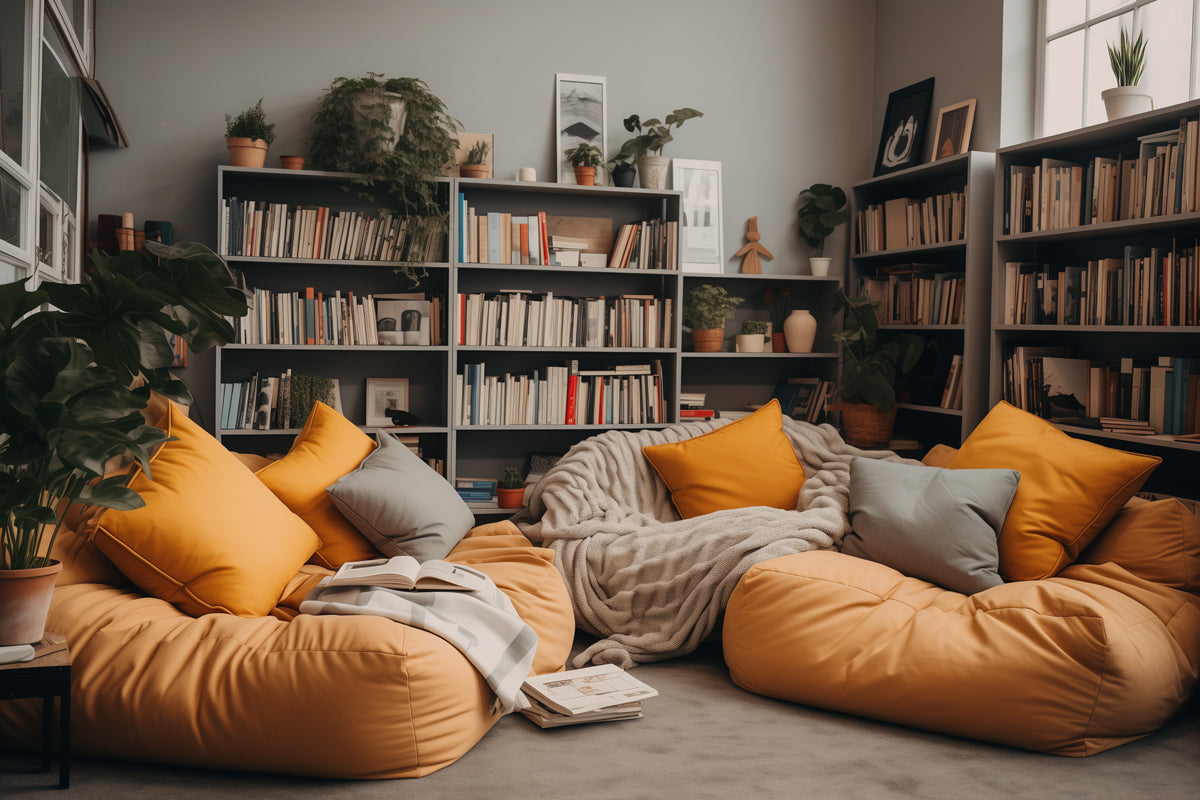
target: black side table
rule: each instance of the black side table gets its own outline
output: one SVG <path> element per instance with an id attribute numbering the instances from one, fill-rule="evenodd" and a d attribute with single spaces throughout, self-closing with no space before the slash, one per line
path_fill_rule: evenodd
<path id="1" fill-rule="evenodd" d="M 69 652 L 63 643 L 62 648 L 26 662 L 0 664 L 0 700 L 24 698 L 41 697 L 43 714 L 42 771 L 49 772 L 51 768 L 51 756 L 53 741 L 53 699 L 60 696 L 59 741 L 59 788 L 69 788 L 69 746 L 71 669 Z"/>

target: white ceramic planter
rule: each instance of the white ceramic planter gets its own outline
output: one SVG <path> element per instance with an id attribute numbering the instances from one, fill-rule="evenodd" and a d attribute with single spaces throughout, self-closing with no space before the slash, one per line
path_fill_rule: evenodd
<path id="1" fill-rule="evenodd" d="M 1139 86 L 1126 86 L 1124 87 L 1115 87 L 1102 91 L 1101 96 L 1104 102 L 1108 119 L 1112 120 L 1153 110 L 1153 101 L 1152 96 Z"/>
<path id="2" fill-rule="evenodd" d="M 735 338 L 735 352 L 742 353 L 760 353 L 769 350 L 770 337 L 763 334 L 738 334 Z"/>
<path id="3" fill-rule="evenodd" d="M 828 275 L 832 258 L 828 257 L 810 257 L 810 264 L 811 274 L 815 276 L 824 276 Z"/>
<path id="4" fill-rule="evenodd" d="M 666 189 L 667 169 L 670 161 L 667 157 L 655 156 L 646 156 L 639 160 L 638 165 L 639 178 L 641 187 L 651 189 Z"/>

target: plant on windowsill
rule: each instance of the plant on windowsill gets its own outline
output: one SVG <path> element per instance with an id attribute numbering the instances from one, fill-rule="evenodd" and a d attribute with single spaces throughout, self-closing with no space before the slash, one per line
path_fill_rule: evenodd
<path id="1" fill-rule="evenodd" d="M 730 296 L 724 288 L 706 284 L 702 284 L 690 290 L 684 307 L 683 322 L 691 330 L 694 352 L 720 352 L 724 341 L 724 321 L 732 318 L 737 308 L 744 302 L 743 298 Z"/>
<path id="2" fill-rule="evenodd" d="M 824 183 L 816 183 L 800 193 L 800 197 L 804 200 L 798 211 L 798 220 L 800 235 L 803 241 L 813 249 L 813 255 L 810 259 L 810 267 L 813 275 L 821 276 L 828 275 L 830 259 L 824 256 L 824 245 L 826 240 L 838 227 L 849 220 L 849 210 L 847 206 L 847 196 L 842 188 Z"/>
<path id="3" fill-rule="evenodd" d="M 564 151 L 564 154 L 574 169 L 575 178 L 578 185 L 595 185 L 596 169 L 603 165 L 603 153 L 599 147 L 585 142 L 577 145 Z"/>
<path id="4" fill-rule="evenodd" d="M 1121 25 L 1118 43 L 1107 42 L 1110 65 L 1117 83 L 1116 87 L 1103 90 L 1101 94 L 1109 120 L 1153 110 L 1153 101 L 1151 95 L 1139 87 L 1147 62 L 1147 52 L 1148 42 L 1140 30 L 1135 39 L 1129 29 Z"/>
<path id="5" fill-rule="evenodd" d="M 518 468 L 509 466 L 505 468 L 503 473 L 497 484 L 497 501 L 500 508 L 508 509 L 521 507 L 524 502 L 524 477 Z"/>
<path id="6" fill-rule="evenodd" d="M 380 214 L 391 213 L 407 218 L 406 243 L 400 258 L 400 269 L 414 284 L 425 271 L 419 267 L 432 237 L 444 237 L 448 230 L 448 211 L 439 200 L 439 180 L 446 166 L 454 163 L 461 123 L 449 115 L 444 104 L 420 78 L 388 78 L 373 72 L 357 78 L 338 77 L 319 101 L 309 142 L 309 162 L 314 169 L 351 173 L 350 183 L 364 199 L 380 205 Z"/>
<path id="7" fill-rule="evenodd" d="M 145 423 L 142 413 L 153 389 L 180 402 L 191 402 L 188 388 L 168 372 L 175 354 L 167 334 L 183 337 L 194 354 L 232 341 L 235 332 L 227 317 L 245 316 L 248 296 L 239 274 L 205 246 L 189 242 L 167 245 L 147 240 L 144 246 L 155 262 L 132 250 L 113 256 L 94 250 L 89 274 L 80 285 L 44 282 L 34 291 L 20 281 L 0 285 L 0 577 L 27 570 L 49 576 L 49 590 L 41 597 L 41 618 L 5 609 L 0 625 L 23 616 L 43 626 L 58 563 L 49 558 L 67 506 L 77 503 L 122 509 L 141 508 L 143 500 L 125 485 L 127 476 L 103 478 L 111 459 L 140 463 L 149 475 L 149 457 L 168 434 Z M 38 641 L 40 631 L 9 642 L 0 637 L 0 645 Z"/>
<path id="8" fill-rule="evenodd" d="M 914 369 L 924 350 L 924 339 L 912 334 L 901 334 L 881 340 L 878 333 L 878 320 L 876 309 L 880 304 L 862 296 L 848 297 L 839 286 L 834 296 L 832 309 L 834 313 L 844 311 L 842 330 L 833 337 L 842 347 L 842 378 L 839 393 L 841 403 L 829 408 L 842 411 L 843 435 L 848 443 L 858 446 L 882 446 L 890 441 L 896 414 L 896 398 L 895 385 L 899 376 Z"/>
<path id="9" fill-rule="evenodd" d="M 459 173 L 461 177 L 474 178 L 487 178 L 489 170 L 486 164 L 487 156 L 490 150 L 490 144 L 485 140 L 479 140 L 470 149 L 459 166 Z"/>
<path id="10" fill-rule="evenodd" d="M 661 120 L 656 117 L 642 121 L 637 113 L 624 119 L 623 124 L 626 130 L 637 135 L 623 144 L 621 150 L 637 163 L 642 188 L 660 189 L 665 188 L 667 161 L 663 154 L 665 145 L 673 141 L 672 128 L 678 129 L 689 119 L 702 117 L 704 113 L 692 108 L 685 107 L 676 109 Z"/>
<path id="11" fill-rule="evenodd" d="M 225 114 L 226 126 L 226 140 L 232 166 L 244 167 L 263 167 L 269 147 L 275 139 L 275 123 L 267 123 L 262 97 L 258 102 L 236 116 Z"/>

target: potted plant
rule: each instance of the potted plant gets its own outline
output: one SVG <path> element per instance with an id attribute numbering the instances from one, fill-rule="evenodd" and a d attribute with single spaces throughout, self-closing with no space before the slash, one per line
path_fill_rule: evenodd
<path id="1" fill-rule="evenodd" d="M 524 503 L 524 479 L 519 468 L 510 466 L 505 468 L 497 486 L 497 498 L 499 507 L 507 509 L 520 508 Z"/>
<path id="2" fill-rule="evenodd" d="M 721 352 L 724 337 L 724 321 L 732 318 L 737 307 L 744 302 L 743 298 L 730 296 L 724 288 L 707 284 L 702 284 L 689 291 L 683 317 L 684 323 L 691 331 L 695 352 Z"/>
<path id="3" fill-rule="evenodd" d="M 577 185 L 595 185 L 596 169 L 603 165 L 603 153 L 598 146 L 584 142 L 564 151 L 565 156 L 573 167 Z"/>
<path id="4" fill-rule="evenodd" d="M 767 321 L 750 319 L 743 321 L 739 333 L 735 339 L 735 352 L 763 352 L 770 340 L 767 334 L 771 326 Z"/>
<path id="5" fill-rule="evenodd" d="M 687 107 L 674 110 L 663 119 L 653 118 L 642 121 L 636 113 L 624 119 L 623 124 L 626 130 L 637 135 L 622 145 L 622 152 L 628 147 L 628 155 L 637 163 L 642 188 L 661 189 L 665 187 L 668 160 L 663 155 L 664 146 L 673 140 L 671 128 L 680 128 L 686 120 L 703 116 L 702 112 Z"/>
<path id="6" fill-rule="evenodd" d="M 611 172 L 613 185 L 621 187 L 632 187 L 636 177 L 636 170 L 630 150 L 625 146 L 634 140 L 627 140 L 617 154 L 610 158 L 607 163 L 611 165 Z"/>
<path id="7" fill-rule="evenodd" d="M 1118 43 L 1108 42 L 1107 47 L 1110 63 L 1117 85 L 1101 92 L 1109 120 L 1144 112 L 1153 109 L 1152 97 L 1139 87 L 1147 61 L 1147 41 L 1140 30 L 1135 39 L 1127 27 L 1121 26 Z"/>
<path id="8" fill-rule="evenodd" d="M 232 165 L 243 167 L 263 167 L 269 147 L 275 139 L 275 123 L 267 123 L 261 96 L 258 102 L 236 116 L 225 114 L 227 148 L 229 152 Z"/>
<path id="9" fill-rule="evenodd" d="M 885 446 L 891 438 L 896 412 L 895 384 L 898 377 L 912 369 L 917 363 L 924 349 L 923 338 L 910 334 L 902 334 L 882 340 L 878 334 L 877 302 L 862 296 L 850 298 L 839 287 L 834 297 L 833 312 L 844 311 L 842 330 L 833 337 L 842 347 L 842 379 L 839 391 L 841 403 L 830 408 L 842 411 L 844 440 L 858 446 Z"/>
<path id="10" fill-rule="evenodd" d="M 29 623 L 11 634 L 0 632 L 0 645 L 39 641 L 59 564 L 49 557 L 66 508 L 74 502 L 129 510 L 144 505 L 139 495 L 124 486 L 125 476 L 102 478 L 111 459 L 139 462 L 149 475 L 148 461 L 155 447 L 168 437 L 163 431 L 146 424 L 141 414 L 153 389 L 181 402 L 191 402 L 187 387 L 167 372 L 175 354 L 167 334 L 184 338 L 194 353 L 232 341 L 235 332 L 227 318 L 245 315 L 248 297 L 239 275 L 204 245 L 188 242 L 170 245 L 147 240 L 144 245 L 155 263 L 133 250 L 110 255 L 97 250 L 91 254 L 92 268 L 82 284 L 42 283 L 33 291 L 22 281 L 0 285 L 0 609 L 0 631 L 10 622 Z M 2 596 L 31 572 L 49 582 L 32 602 L 33 614 L 16 613 L 12 601 Z"/>
<path id="11" fill-rule="evenodd" d="M 813 275 L 828 275 L 830 260 L 824 256 L 824 243 L 837 227 L 850 219 L 846 193 L 839 187 L 824 183 L 816 183 L 800 193 L 800 197 L 803 201 L 798 211 L 798 218 L 800 235 L 804 242 L 814 249 L 810 262 Z"/>
<path id="12" fill-rule="evenodd" d="M 482 139 L 474 144 L 467 153 L 459 167 L 460 176 L 470 178 L 487 178 L 489 170 L 486 164 L 487 156 L 490 150 L 490 143 Z"/>
<path id="13" fill-rule="evenodd" d="M 772 352 L 787 352 L 783 330 L 785 322 L 791 310 L 791 300 L 792 286 L 788 285 L 776 288 L 772 287 L 764 290 L 764 299 L 767 303 L 771 318 L 772 328 L 771 332 Z"/>
<path id="14" fill-rule="evenodd" d="M 402 271 L 414 282 L 421 272 L 413 268 L 430 236 L 444 236 L 448 230 L 448 211 L 438 199 L 438 182 L 446 165 L 454 163 L 460 123 L 448 114 L 445 105 L 420 78 L 388 78 L 374 72 L 358 78 L 338 77 L 319 101 L 309 142 L 309 162 L 314 169 L 353 173 L 349 183 L 367 200 L 381 204 L 380 210 L 407 217 L 410 251 L 401 255 Z"/>

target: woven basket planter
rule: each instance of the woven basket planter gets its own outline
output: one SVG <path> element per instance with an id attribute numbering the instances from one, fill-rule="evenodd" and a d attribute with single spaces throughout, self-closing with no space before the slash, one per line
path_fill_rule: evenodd
<path id="1" fill-rule="evenodd" d="M 692 329 L 693 348 L 695 352 L 721 352 L 724 340 L 724 328 L 718 328 L 716 329 Z"/>
<path id="2" fill-rule="evenodd" d="M 861 447 L 873 447 L 886 446 L 891 440 L 897 410 L 895 406 L 888 412 L 883 412 L 878 406 L 859 403 L 832 404 L 829 409 L 841 411 L 843 437 L 847 443 Z"/>

